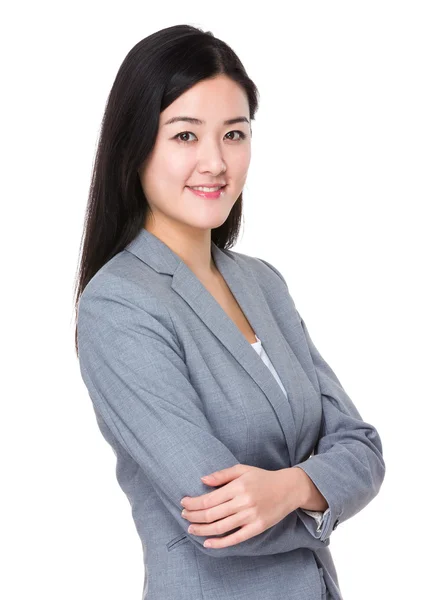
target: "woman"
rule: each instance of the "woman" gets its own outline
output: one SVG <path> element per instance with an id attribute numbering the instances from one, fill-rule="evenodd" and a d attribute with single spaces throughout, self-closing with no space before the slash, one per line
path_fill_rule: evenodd
<path id="1" fill-rule="evenodd" d="M 210 33 L 184 24 L 153 33 L 132 48 L 121 66 L 108 99 L 96 160 L 87 214 L 78 285 L 76 345 L 82 377 L 90 395 L 99 427 L 117 457 L 117 478 L 132 507 L 132 514 L 142 543 L 145 563 L 144 599 L 149 600 L 298 600 L 342 599 L 329 545 L 333 529 L 365 507 L 378 494 L 385 472 L 380 436 L 374 427 L 364 421 L 337 378 L 313 344 L 281 273 L 267 261 L 230 250 L 238 236 L 242 212 L 242 193 L 251 157 L 251 124 L 258 106 L 257 89 L 234 52 Z"/>

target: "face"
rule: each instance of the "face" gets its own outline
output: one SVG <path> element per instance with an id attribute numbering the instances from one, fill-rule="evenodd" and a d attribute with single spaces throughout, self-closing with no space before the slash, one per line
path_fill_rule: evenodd
<path id="1" fill-rule="evenodd" d="M 140 170 L 141 185 L 154 216 L 155 227 L 168 228 L 172 227 L 195 233 L 218 227 L 224 223 L 243 188 L 246 179 L 251 157 L 251 134 L 248 102 L 244 89 L 227 77 L 222 75 L 198 83 L 179 97 L 161 113 L 157 138 L 152 152 Z M 192 192 L 189 187 L 207 184 L 220 184 L 226 184 L 219 198 L 202 197 Z M 171 118 L 184 116 L 200 120 L 201 124 L 185 121 L 168 122 Z M 242 121 L 226 124 L 225 121 L 243 117 Z M 153 221 L 150 216 L 145 226 L 149 230 Z"/>

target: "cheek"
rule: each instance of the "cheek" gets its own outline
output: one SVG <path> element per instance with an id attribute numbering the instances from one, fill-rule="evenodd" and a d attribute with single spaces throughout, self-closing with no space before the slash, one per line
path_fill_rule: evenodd
<path id="1" fill-rule="evenodd" d="M 178 161 L 173 161 L 163 158 L 150 164 L 150 170 L 146 172 L 145 183 L 145 188 L 147 192 L 152 199 L 156 198 L 158 203 L 163 203 L 171 198 L 171 192 L 175 195 L 179 187 L 184 188 L 185 183 L 189 176 L 185 166 Z"/>
<path id="2" fill-rule="evenodd" d="M 251 154 L 250 147 L 249 147 L 233 157 L 232 164 L 232 170 L 236 178 L 240 180 L 246 178 L 250 163 L 251 158 Z"/>
<path id="3" fill-rule="evenodd" d="M 181 148 L 176 143 L 169 141 L 158 140 L 155 146 L 149 163 L 150 177 L 159 180 L 159 178 L 165 181 L 179 177 L 186 168 L 191 162 L 191 152 Z"/>
<path id="4" fill-rule="evenodd" d="M 194 164 L 189 152 L 177 152 L 169 151 L 167 155 L 166 153 L 158 160 L 156 171 L 157 180 L 163 183 L 164 186 L 179 186 L 184 187 L 194 169 Z"/>

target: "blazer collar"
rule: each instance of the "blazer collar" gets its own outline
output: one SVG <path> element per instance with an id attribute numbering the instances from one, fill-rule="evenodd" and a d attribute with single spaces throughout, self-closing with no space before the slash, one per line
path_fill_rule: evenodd
<path id="1" fill-rule="evenodd" d="M 276 322 L 269 306 L 252 270 L 248 264 L 234 258 L 230 250 L 222 250 L 211 241 L 212 256 L 218 269 L 262 344 L 287 392 L 287 399 L 273 375 L 254 349 L 220 305 L 181 258 L 156 236 L 143 227 L 134 240 L 127 245 L 125 249 L 158 272 L 172 276 L 171 287 L 183 299 L 234 357 L 262 390 L 275 411 L 287 442 L 291 465 L 295 464 L 295 458 L 297 434 L 301 429 L 303 417 L 302 386 L 294 366 L 295 358 L 284 336 Z"/>

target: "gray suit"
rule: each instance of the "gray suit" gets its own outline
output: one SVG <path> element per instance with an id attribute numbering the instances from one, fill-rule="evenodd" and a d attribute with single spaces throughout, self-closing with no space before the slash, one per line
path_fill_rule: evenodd
<path id="1" fill-rule="evenodd" d="M 287 399 L 272 374 L 231 319 L 183 261 L 157 237 L 143 228 L 134 240 L 96 273 L 81 295 L 77 322 L 80 370 L 91 399 L 99 427 L 117 457 L 116 478 L 131 504 L 132 513 L 142 544 L 145 565 L 144 600 L 318 600 L 342 598 L 329 546 L 332 530 L 365 507 L 378 493 L 386 473 L 378 431 L 363 419 L 335 375 L 314 346 L 280 272 L 266 261 L 210 244 L 214 261 L 265 349 L 287 391 Z M 329 509 L 319 533 L 314 519 L 298 508 L 279 523 L 247 541 L 221 549 L 203 548 L 205 537 L 187 533 L 189 522 L 181 516 L 180 500 L 185 496 L 199 496 L 215 489 L 202 483 L 199 477 L 239 463 L 275 470 L 297 465 L 304 469 L 328 501 Z"/>

